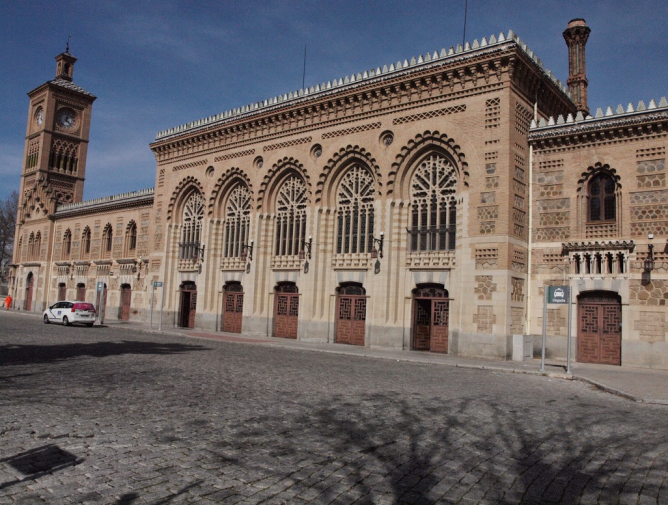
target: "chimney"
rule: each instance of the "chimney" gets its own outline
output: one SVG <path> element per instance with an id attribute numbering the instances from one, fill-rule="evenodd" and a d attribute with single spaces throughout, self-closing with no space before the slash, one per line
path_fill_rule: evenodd
<path id="1" fill-rule="evenodd" d="M 562 33 L 568 47 L 569 57 L 569 76 L 567 82 L 570 93 L 574 102 L 577 106 L 578 110 L 586 116 L 589 112 L 587 97 L 587 91 L 588 81 L 586 77 L 585 46 L 591 30 L 586 24 L 584 19 L 577 18 L 569 21 L 566 30 Z"/>

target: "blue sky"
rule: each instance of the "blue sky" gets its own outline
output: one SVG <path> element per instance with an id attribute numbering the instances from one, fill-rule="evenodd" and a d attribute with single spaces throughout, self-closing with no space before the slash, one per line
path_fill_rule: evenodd
<path id="1" fill-rule="evenodd" d="M 304 43 L 307 47 L 306 85 L 312 85 L 462 43 L 465 0 L 419 1 L 206 1 L 92 1 L 88 0 L 12 1 L 0 2 L 0 45 L 2 49 L 2 77 L 0 84 L 0 199 L 19 187 L 28 107 L 27 92 L 55 77 L 55 56 L 64 50 L 68 34 L 72 34 L 70 52 L 79 59 L 74 68 L 74 81 L 98 97 L 94 105 L 84 199 L 89 199 L 154 186 L 156 163 L 149 146 L 158 131 L 301 88 Z M 570 18 L 584 17 L 592 30 L 587 47 L 590 109 L 668 96 L 668 1 L 468 0 L 467 41 L 512 29 L 564 83 L 567 77 L 567 50 L 561 34 Z"/>

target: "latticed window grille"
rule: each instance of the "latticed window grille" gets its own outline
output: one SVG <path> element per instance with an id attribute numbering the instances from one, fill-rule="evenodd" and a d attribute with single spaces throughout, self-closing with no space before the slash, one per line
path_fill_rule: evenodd
<path id="1" fill-rule="evenodd" d="M 441 155 L 433 154 L 422 161 L 418 167 L 412 179 L 411 188 L 411 214 L 409 232 L 409 251 L 415 251 L 451 250 L 455 248 L 457 210 L 456 205 L 456 170 L 451 161 Z"/>
<path id="2" fill-rule="evenodd" d="M 179 259 L 195 259 L 199 256 L 200 244 L 202 233 L 202 228 L 204 213 L 204 199 L 200 193 L 195 193 L 189 197 L 184 207 L 183 214 L 182 240 L 179 246 Z"/>
<path id="3" fill-rule="evenodd" d="M 112 249 L 113 239 L 113 229 L 111 224 L 107 224 L 103 232 L 103 245 L 102 256 L 106 258 L 110 257 Z"/>
<path id="4" fill-rule="evenodd" d="M 616 217 L 615 181 L 609 175 L 601 173 L 595 176 L 591 181 L 589 185 L 589 221 L 595 222 L 598 221 L 607 221 L 611 222 L 615 221 Z"/>
<path id="5" fill-rule="evenodd" d="M 242 246 L 248 244 L 249 230 L 250 226 L 251 196 L 249 190 L 243 185 L 239 183 L 232 191 L 227 202 L 225 212 L 225 231 L 224 248 L 223 253 L 224 257 L 239 257 L 242 252 Z"/>
<path id="6" fill-rule="evenodd" d="M 290 176 L 281 187 L 277 197 L 276 208 L 276 229 L 275 256 L 295 255 L 299 253 L 301 243 L 305 240 L 306 230 L 307 189 L 303 181 L 299 176 Z"/>
<path id="7" fill-rule="evenodd" d="M 363 253 L 370 252 L 373 246 L 374 218 L 374 212 L 375 186 L 373 177 L 367 169 L 359 165 L 355 165 L 345 174 L 340 183 L 337 193 L 337 238 L 336 253 Z"/>
<path id="8" fill-rule="evenodd" d="M 86 227 L 82 234 L 81 255 L 82 259 L 88 259 L 90 254 L 91 246 L 91 231 L 89 227 Z"/>
<path id="9" fill-rule="evenodd" d="M 137 244 L 137 226 L 135 222 L 131 221 L 128 226 L 126 232 L 126 237 L 125 241 L 126 245 L 126 250 L 125 254 L 129 256 L 129 255 L 133 254 L 136 250 Z"/>

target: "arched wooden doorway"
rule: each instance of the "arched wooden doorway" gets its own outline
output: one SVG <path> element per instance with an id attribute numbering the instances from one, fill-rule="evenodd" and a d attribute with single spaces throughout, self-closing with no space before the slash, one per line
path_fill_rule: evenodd
<path id="1" fill-rule="evenodd" d="M 82 283 L 78 283 L 80 284 L 77 284 L 77 290 L 76 301 L 85 301 L 86 289 L 86 285 Z"/>
<path id="2" fill-rule="evenodd" d="M 130 284 L 121 284 L 121 310 L 120 319 L 124 321 L 129 321 L 130 317 L 131 303 L 131 298 L 132 292 Z"/>
<path id="3" fill-rule="evenodd" d="M 188 281 L 181 284 L 180 288 L 181 292 L 179 318 L 179 327 L 194 328 L 195 326 L 195 321 L 197 297 L 197 288 L 195 283 L 191 281 Z"/>
<path id="4" fill-rule="evenodd" d="M 67 288 L 65 283 L 59 283 L 58 286 L 58 301 L 62 301 L 66 300 L 67 292 Z"/>
<path id="5" fill-rule="evenodd" d="M 294 282 L 279 282 L 275 289 L 274 331 L 274 337 L 297 339 L 298 327 L 299 301 L 298 288 Z"/>
<path id="6" fill-rule="evenodd" d="M 241 333 L 242 329 L 243 306 L 244 292 L 241 283 L 234 281 L 230 281 L 223 288 L 224 293 L 223 302 L 223 319 L 222 332 Z"/>
<path id="7" fill-rule="evenodd" d="M 621 365 L 621 299 L 617 293 L 601 291 L 593 291 L 580 294 L 578 298 L 578 362 Z"/>
<path id="8" fill-rule="evenodd" d="M 366 308 L 367 296 L 364 288 L 360 283 L 351 283 L 342 284 L 337 289 L 337 317 L 335 342 L 340 343 L 364 346 L 365 342 Z"/>
<path id="9" fill-rule="evenodd" d="M 32 311 L 32 303 L 34 287 L 34 277 L 31 271 L 28 275 L 26 281 L 25 309 L 24 310 L 28 311 Z"/>
<path id="10" fill-rule="evenodd" d="M 448 353 L 448 345 L 449 301 L 448 292 L 442 284 L 420 284 L 413 291 L 412 349 L 415 350 Z"/>

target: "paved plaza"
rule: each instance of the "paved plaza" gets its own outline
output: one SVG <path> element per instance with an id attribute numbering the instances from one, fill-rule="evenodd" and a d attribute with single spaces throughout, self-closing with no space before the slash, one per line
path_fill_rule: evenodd
<path id="1" fill-rule="evenodd" d="M 637 504 L 668 503 L 668 406 L 630 402 L 584 383 L 530 375 L 323 353 L 249 343 L 206 340 L 108 327 L 84 328 L 43 325 L 36 317 L 0 314 L 0 504 L 76 503 L 113 504 L 241 503 L 245 504 L 358 503 L 528 503 Z"/>

